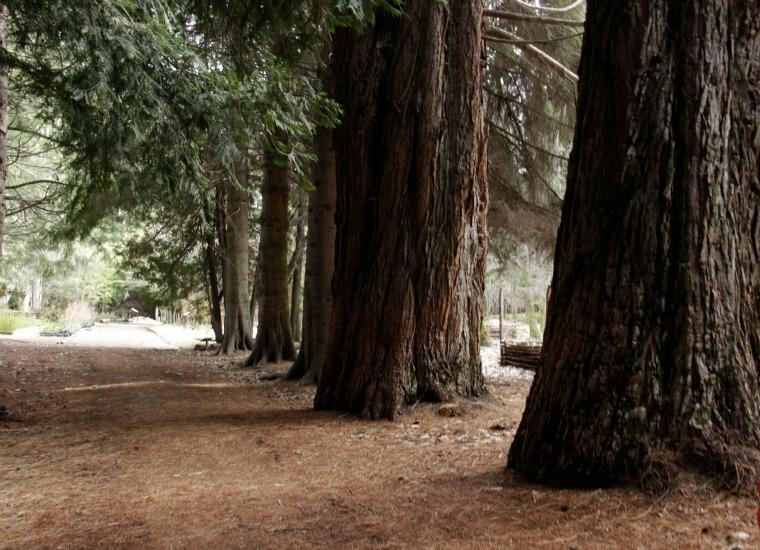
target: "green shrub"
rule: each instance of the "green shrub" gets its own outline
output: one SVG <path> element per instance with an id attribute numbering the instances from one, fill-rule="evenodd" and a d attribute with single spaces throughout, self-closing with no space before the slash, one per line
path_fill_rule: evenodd
<path id="1" fill-rule="evenodd" d="M 481 327 L 481 346 L 491 346 L 492 342 L 487 325 L 484 321 Z"/>

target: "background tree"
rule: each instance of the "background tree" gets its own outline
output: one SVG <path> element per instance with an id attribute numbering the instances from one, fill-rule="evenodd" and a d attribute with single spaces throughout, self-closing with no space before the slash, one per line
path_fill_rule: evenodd
<path id="1" fill-rule="evenodd" d="M 249 240 L 250 236 L 249 213 L 250 194 L 249 169 L 245 157 L 235 160 L 235 179 L 226 181 L 225 246 L 223 255 L 224 299 L 224 337 L 221 350 L 226 354 L 239 350 L 249 350 L 253 348 L 252 325 L 250 314 L 251 289 L 249 287 Z"/>
<path id="2" fill-rule="evenodd" d="M 169 195 L 162 205 L 148 204 L 131 210 L 123 216 L 123 224 L 132 228 L 117 251 L 122 270 L 132 274 L 148 285 L 150 301 L 158 307 L 179 310 L 182 303 L 189 300 L 205 302 L 216 341 L 221 343 L 223 338 L 221 304 L 223 288 L 219 276 L 221 270 L 220 259 L 223 254 L 216 233 L 211 202 L 215 200 L 213 190 L 209 189 L 207 193 L 200 195 L 186 193 Z"/>
<path id="3" fill-rule="evenodd" d="M 301 345 L 296 360 L 286 375 L 286 379 L 299 379 L 308 383 L 319 382 L 325 360 L 333 307 L 333 299 L 331 285 L 333 273 L 336 231 L 334 219 L 335 209 L 336 177 L 335 150 L 333 142 L 333 128 L 321 126 L 317 129 L 315 142 L 318 160 L 315 171 L 315 190 L 309 194 L 308 205 L 308 223 Z M 322 81 L 329 93 L 333 87 L 330 67 L 326 66 L 323 72 Z"/>
<path id="4" fill-rule="evenodd" d="M 541 339 L 545 317 L 545 299 L 560 216 L 575 117 L 576 89 L 576 73 L 580 51 L 585 1 L 544 0 L 537 4 L 511 0 L 490 2 L 484 18 L 484 38 L 487 49 L 483 86 L 489 135 L 488 158 L 489 204 L 489 264 L 486 291 L 485 315 L 495 316 L 498 312 L 498 295 L 507 296 L 513 322 L 525 323 L 532 337 Z M 535 272 L 531 267 L 546 263 L 549 274 Z M 519 325 L 510 325 L 508 337 L 515 338 Z M 533 274 L 527 282 L 518 274 L 527 270 Z"/>
<path id="5" fill-rule="evenodd" d="M 576 84 L 573 72 L 578 64 L 580 49 L 585 2 L 568 2 L 564 0 L 542 1 L 540 7 L 513 0 L 494 3 L 484 18 L 484 37 L 487 47 L 486 67 L 483 86 L 486 104 L 486 118 L 489 129 L 489 233 L 505 232 L 507 237 L 515 239 L 547 254 L 553 251 L 559 219 L 575 116 Z"/>
<path id="6" fill-rule="evenodd" d="M 580 73 L 578 121 L 557 248 L 542 367 L 536 375 L 522 421 L 510 451 L 509 464 L 533 480 L 559 484 L 601 484 L 640 477 L 647 483 L 665 478 L 670 464 L 693 466 L 742 484 L 755 479 L 760 448 L 760 405 L 758 401 L 758 292 L 760 285 L 757 226 L 760 143 L 752 137 L 760 122 L 760 13 L 755 2 L 704 0 L 693 2 L 589 2 Z"/>
<path id="7" fill-rule="evenodd" d="M 38 100 L 37 118 L 48 123 L 63 154 L 71 184 L 66 203 L 67 216 L 72 235 L 85 232 L 106 215 L 136 200 L 149 200 L 156 190 L 165 191 L 194 180 L 199 159 L 199 150 L 194 130 L 205 124 L 218 111 L 217 96 L 205 92 L 219 88 L 198 62 L 193 46 L 183 40 L 179 23 L 162 2 L 143 2 L 138 5 L 118 2 L 91 3 L 7 1 L 9 47 L 3 51 L 3 59 L 11 71 L 13 89 Z"/>
<path id="8" fill-rule="evenodd" d="M 302 296 L 304 268 L 304 261 L 306 250 L 306 222 L 307 196 L 305 191 L 301 189 L 296 189 L 293 212 L 293 221 L 290 223 L 295 225 L 292 238 L 293 242 L 293 248 L 288 267 L 291 288 L 290 311 L 290 321 L 291 333 L 294 338 L 300 338 L 302 327 Z"/>
<path id="9" fill-rule="evenodd" d="M 270 85 L 268 94 L 259 98 L 272 107 L 263 115 L 264 131 L 258 132 L 256 144 L 264 157 L 262 191 L 261 236 L 256 285 L 259 293 L 258 324 L 254 348 L 245 365 L 295 358 L 288 305 L 287 210 L 291 178 L 310 188 L 305 172 L 306 160 L 313 160 L 305 145 L 312 140 L 316 120 L 335 120 L 337 112 L 335 106 L 322 91 L 318 81 L 313 77 L 309 60 L 323 17 L 324 3 L 298 0 L 287 2 L 265 2 L 259 10 L 251 10 L 248 2 L 236 0 L 229 2 L 192 2 L 193 8 L 202 24 L 203 31 L 221 41 L 241 79 L 263 74 Z M 266 59 L 266 65 L 251 63 L 257 59 Z"/>
<path id="10" fill-rule="evenodd" d="M 13 73 L 13 86 L 39 101 L 38 118 L 47 122 L 60 149 L 68 179 L 63 202 L 66 214 L 60 235 L 68 239 L 85 234 L 107 217 L 145 204 L 161 205 L 167 192 L 203 196 L 208 187 L 205 171 L 206 152 L 210 152 L 231 183 L 237 181 L 236 162 L 246 162 L 252 150 L 260 149 L 274 127 L 285 134 L 303 132 L 304 109 L 320 106 L 322 96 L 308 77 L 297 79 L 298 100 L 291 100 L 293 85 L 290 72 L 282 70 L 269 50 L 268 25 L 254 25 L 256 32 L 246 35 L 246 48 L 218 28 L 213 5 L 205 7 L 186 2 L 145 2 L 137 4 L 113 0 L 101 3 L 39 2 L 7 2 L 11 47 L 3 49 L 2 61 Z M 302 179 L 306 154 L 297 146 L 286 152 L 293 172 Z M 247 252 L 249 240 L 247 233 L 229 243 L 246 243 L 233 249 Z M 248 275 L 248 264 L 230 271 L 227 276 Z M 245 330 L 228 330 L 229 335 L 246 333 L 250 345 L 250 322 Z M 227 229 L 246 228 L 243 224 L 229 223 Z M 278 13 L 269 13 L 265 19 L 278 20 Z M 248 286 L 246 281 L 232 286 L 241 289 Z M 245 304 L 252 304 L 246 289 Z M 230 318 L 245 319 L 245 312 Z"/>
<path id="11" fill-rule="evenodd" d="M 7 140 L 9 108 L 8 101 L 8 65 L 2 60 L 0 60 L 0 268 L 2 267 L 3 245 L 3 239 L 6 213 L 5 204 L 5 195 L 7 172 L 8 153 L 7 152 Z M 7 46 L 6 37 L 6 9 L 4 5 L 0 5 L 0 49 L 5 50 Z"/>
<path id="12" fill-rule="evenodd" d="M 308 224 L 304 280 L 301 343 L 296 359 L 286 375 L 288 380 L 299 379 L 306 384 L 319 382 L 326 354 L 333 303 L 331 283 L 334 269 L 335 237 L 335 222 L 336 164 L 332 124 L 323 119 L 316 131 L 314 144 L 317 160 L 313 173 L 315 189 L 308 194 Z M 318 60 L 318 75 L 328 97 L 334 97 L 334 78 L 331 58 L 332 40 L 325 24 L 321 37 L 322 45 Z"/>
<path id="13" fill-rule="evenodd" d="M 295 349 L 290 329 L 290 318 L 288 305 L 288 205 L 290 181 L 290 172 L 287 156 L 277 152 L 267 152 L 265 156 L 265 173 L 262 188 L 261 235 L 258 266 L 258 283 L 261 294 L 258 316 L 257 336 L 253 346 L 253 351 L 245 362 L 246 366 L 258 365 L 265 362 L 279 362 L 285 360 L 294 360 L 296 356 Z M 286 149 L 288 145 L 282 144 L 280 149 Z"/>

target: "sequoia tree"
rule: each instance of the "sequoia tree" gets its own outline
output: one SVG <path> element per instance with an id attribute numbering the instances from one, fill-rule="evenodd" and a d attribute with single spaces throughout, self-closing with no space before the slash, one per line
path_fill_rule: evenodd
<path id="1" fill-rule="evenodd" d="M 322 127 L 317 130 L 315 142 L 318 156 L 315 181 L 316 189 L 309 194 L 308 207 L 308 224 L 303 309 L 302 336 L 298 355 L 287 375 L 287 379 L 300 379 L 304 382 L 314 383 L 319 381 L 324 363 L 333 305 L 331 286 L 333 272 L 335 237 L 334 215 L 335 209 L 335 152 L 333 146 L 333 132 L 331 128 Z"/>
<path id="2" fill-rule="evenodd" d="M 481 0 L 451 0 L 447 3 L 409 0 L 403 4 L 403 15 L 379 14 L 374 25 L 359 32 L 347 29 L 337 32 L 333 43 L 336 98 L 344 108 L 344 119 L 335 132 L 336 166 L 336 238 L 333 311 L 327 355 L 314 406 L 346 410 L 371 418 L 394 418 L 402 404 L 419 400 L 442 401 L 484 393 L 484 384 L 479 353 L 486 244 L 487 193 L 485 183 L 486 153 L 481 95 Z"/>
<path id="3" fill-rule="evenodd" d="M 314 171 L 314 189 L 309 195 L 307 221 L 308 226 L 303 298 L 303 310 L 301 343 L 297 357 L 287 374 L 286 379 L 299 379 L 307 384 L 319 382 L 326 354 L 333 304 L 331 284 L 334 265 L 335 239 L 335 202 L 336 162 L 332 128 L 322 125 L 317 130 L 314 142 L 317 156 L 317 161 Z M 331 40 L 324 39 L 322 57 L 324 61 L 319 78 L 329 96 L 334 96 L 334 81 L 330 58 Z"/>
<path id="4" fill-rule="evenodd" d="M 261 192 L 262 202 L 260 222 L 261 230 L 257 276 L 257 283 L 260 295 L 257 333 L 252 352 L 245 363 L 246 367 L 267 362 L 276 362 L 296 359 L 295 349 L 290 329 L 290 321 L 288 303 L 288 207 L 290 176 L 286 155 L 270 150 L 265 153 L 265 173 Z"/>
<path id="5" fill-rule="evenodd" d="M 224 292 L 224 336 L 221 351 L 226 354 L 236 350 L 244 350 L 253 349 L 254 343 L 251 334 L 249 279 L 249 253 L 248 244 L 250 232 L 249 219 L 249 207 L 250 199 L 248 185 L 248 168 L 242 160 L 235 161 L 236 182 L 227 182 L 226 194 L 227 198 L 224 259 L 223 264 Z"/>
<path id="6" fill-rule="evenodd" d="M 577 125 L 558 240 L 544 347 L 544 363 L 537 373 L 509 457 L 509 465 L 533 480 L 555 484 L 602 484 L 639 478 L 644 483 L 666 476 L 672 465 L 695 466 L 739 484 L 756 475 L 760 445 L 760 332 L 760 225 L 758 221 L 760 154 L 760 6 L 750 0 L 644 1 L 589 0 L 581 61 Z"/>

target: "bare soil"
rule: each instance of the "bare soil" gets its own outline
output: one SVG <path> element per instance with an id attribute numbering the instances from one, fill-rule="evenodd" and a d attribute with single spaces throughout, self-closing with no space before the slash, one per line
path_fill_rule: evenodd
<path id="1" fill-rule="evenodd" d="M 7 405 L 12 415 L 0 420 L 0 548 L 162 547 L 223 548 L 229 547 L 524 548 L 757 548 L 760 534 L 753 522 L 756 501 L 724 494 L 696 481 L 656 500 L 634 489 L 560 490 L 527 484 L 504 470 L 508 448 L 521 414 L 531 378 L 503 377 L 490 386 L 491 397 L 450 407 L 419 403 L 394 423 L 363 421 L 347 414 L 312 411 L 313 387 L 267 378 L 288 368 L 283 364 L 260 371 L 242 371 L 211 354 L 149 349 L 98 348 L 4 340 L 0 342 L 0 403 Z"/>

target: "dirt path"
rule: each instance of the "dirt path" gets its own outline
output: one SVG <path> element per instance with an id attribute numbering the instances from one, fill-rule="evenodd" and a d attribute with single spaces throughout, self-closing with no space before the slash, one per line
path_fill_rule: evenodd
<path id="1" fill-rule="evenodd" d="M 525 484 L 504 474 L 506 454 L 528 390 L 529 378 L 508 378 L 491 387 L 491 398 L 457 407 L 462 416 L 440 416 L 438 406 L 420 404 L 395 423 L 362 421 L 347 415 L 311 411 L 312 388 L 277 380 L 241 384 L 229 378 L 259 378 L 258 374 L 236 372 L 209 356 L 184 352 L 33 344 L 0 340 L 0 399 L 13 413 L 0 423 L 0 548 L 75 548 L 118 545 L 130 547 L 298 547 L 619 548 L 726 548 L 731 534 L 742 530 L 752 537 L 743 544 L 749 549 L 760 537 L 752 523 L 753 501 L 730 497 L 696 486 L 654 502 L 633 490 L 585 491 L 553 490 Z"/>

